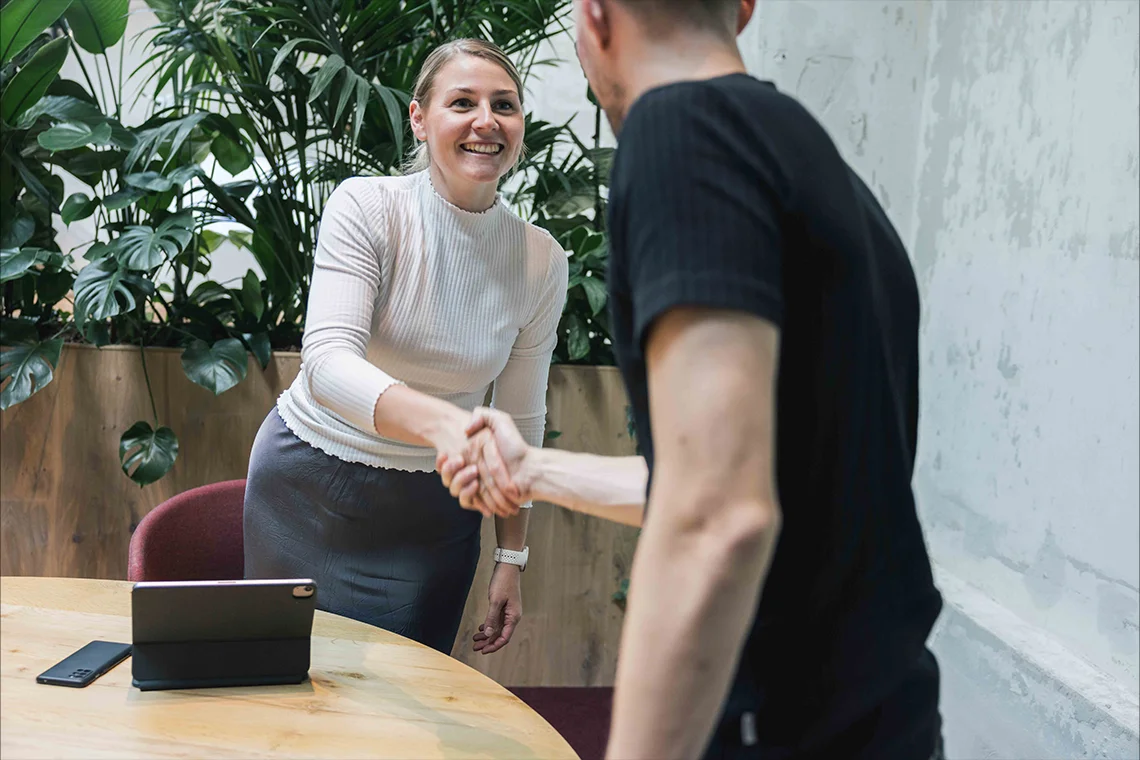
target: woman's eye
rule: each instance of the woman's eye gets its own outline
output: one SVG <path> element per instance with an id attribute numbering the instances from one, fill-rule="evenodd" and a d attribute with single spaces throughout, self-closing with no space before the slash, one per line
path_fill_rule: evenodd
<path id="1" fill-rule="evenodd" d="M 472 102 L 466 98 L 461 98 L 453 101 L 452 106 L 455 107 L 460 107 L 467 108 L 473 106 Z"/>
<path id="2" fill-rule="evenodd" d="M 505 110 L 509 111 L 514 109 L 514 104 L 509 101 L 501 101 L 495 106 L 501 110 Z"/>

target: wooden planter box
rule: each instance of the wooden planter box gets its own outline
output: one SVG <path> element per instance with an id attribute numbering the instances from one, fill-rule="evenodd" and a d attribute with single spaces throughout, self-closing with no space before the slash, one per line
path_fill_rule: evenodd
<path id="1" fill-rule="evenodd" d="M 124 579 L 127 571 L 127 552 L 132 529 L 148 511 L 176 493 L 207 483 L 245 477 L 251 445 L 265 415 L 299 371 L 299 354 L 277 353 L 264 373 L 251 358 L 248 379 L 217 398 L 188 380 L 181 369 L 179 350 L 148 349 L 145 355 L 160 419 L 180 436 L 180 452 L 173 470 L 159 482 L 141 489 L 120 472 L 117 451 L 119 437 L 135 420 L 152 420 L 139 348 L 66 346 L 51 385 L 27 401 L 0 414 L 0 574 Z M 636 539 L 636 530 L 541 504 L 531 514 L 529 537 L 531 560 L 523 579 L 524 622 L 507 648 L 492 656 L 471 653 L 470 639 L 485 614 L 494 534 L 492 521 L 484 521 L 483 553 L 454 655 L 507 685 L 611 685 L 613 680 L 622 614 L 611 598 L 629 568 Z M 626 422 L 626 397 L 616 368 L 554 366 L 548 396 L 548 429 L 561 432 L 548 446 L 617 455 L 634 453 Z"/>

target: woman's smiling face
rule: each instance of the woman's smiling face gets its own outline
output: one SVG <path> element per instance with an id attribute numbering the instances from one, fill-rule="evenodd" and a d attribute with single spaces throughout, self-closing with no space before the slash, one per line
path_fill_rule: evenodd
<path id="1" fill-rule="evenodd" d="M 495 183 L 515 165 L 523 143 L 525 124 L 519 93 L 511 76 L 499 64 L 471 55 L 456 55 L 441 68 L 433 83 L 428 103 L 412 102 L 411 123 L 416 138 L 427 142 L 432 162 L 449 183 Z"/>

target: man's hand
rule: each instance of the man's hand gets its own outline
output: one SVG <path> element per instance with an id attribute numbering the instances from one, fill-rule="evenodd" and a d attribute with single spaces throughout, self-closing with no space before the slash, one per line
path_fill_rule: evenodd
<path id="1" fill-rule="evenodd" d="M 490 499 L 497 514 L 503 515 L 500 510 L 507 509 L 507 514 L 517 514 L 518 506 L 530 500 L 530 490 L 535 477 L 532 468 L 528 467 L 531 448 L 520 435 L 510 415 L 494 409 L 477 408 L 466 431 L 478 453 L 471 457 L 448 457 L 441 452 L 437 459 L 436 466 L 444 483 L 464 508 L 484 511 Z"/>
<path id="2" fill-rule="evenodd" d="M 486 619 L 473 636 L 474 651 L 487 655 L 499 650 L 509 642 L 523 614 L 521 601 L 520 568 L 514 565 L 500 563 L 494 567 L 488 594 L 489 607 Z"/>

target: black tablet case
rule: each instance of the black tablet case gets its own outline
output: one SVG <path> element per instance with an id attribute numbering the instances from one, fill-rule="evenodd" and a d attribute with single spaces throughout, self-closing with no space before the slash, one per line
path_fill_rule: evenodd
<path id="1" fill-rule="evenodd" d="M 286 584 L 186 586 L 149 587 L 136 585 L 132 592 L 132 684 L 143 691 L 154 690 L 302 683 L 308 676 L 315 594 L 300 599 L 293 596 L 294 587 L 313 583 L 292 581 Z"/>

